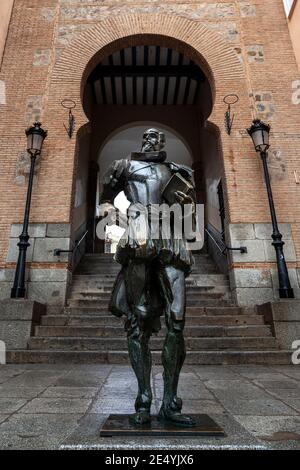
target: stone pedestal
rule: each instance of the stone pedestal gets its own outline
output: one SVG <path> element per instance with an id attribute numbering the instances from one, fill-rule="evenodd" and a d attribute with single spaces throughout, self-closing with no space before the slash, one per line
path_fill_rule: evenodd
<path id="1" fill-rule="evenodd" d="M 282 301 L 275 303 L 268 303 L 258 306 L 258 312 L 264 315 L 266 322 L 271 325 L 273 332 L 277 339 L 281 349 L 289 350 L 293 349 L 292 345 L 294 341 L 300 341 L 300 300 L 291 300 L 289 301 Z"/>
<path id="2" fill-rule="evenodd" d="M 33 333 L 34 326 L 40 324 L 40 319 L 42 315 L 46 314 L 46 306 L 40 303 L 31 300 L 19 299 L 7 299 L 1 301 L 0 314 L 0 340 L 4 342 L 7 350 L 26 349 L 28 340 Z"/>

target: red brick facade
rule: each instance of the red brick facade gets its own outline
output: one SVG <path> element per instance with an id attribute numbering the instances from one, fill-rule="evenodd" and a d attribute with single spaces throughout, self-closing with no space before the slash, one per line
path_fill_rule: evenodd
<path id="1" fill-rule="evenodd" d="M 0 76 L 6 87 L 6 104 L 1 104 L 0 145 L 0 269 L 13 267 L 13 263 L 6 261 L 11 225 L 22 221 L 26 188 L 26 166 L 24 128 L 38 118 L 49 132 L 36 174 L 31 215 L 31 223 L 72 223 L 72 212 L 76 171 L 76 138 L 69 139 L 62 126 L 68 117 L 60 102 L 66 97 L 75 101 L 76 132 L 89 122 L 82 107 L 82 94 L 87 76 L 104 56 L 128 45 L 156 44 L 175 48 L 194 60 L 207 75 L 213 92 L 214 104 L 209 121 L 219 129 L 222 145 L 227 216 L 227 224 L 262 224 L 270 222 L 269 210 L 260 161 L 245 130 L 256 115 L 272 125 L 270 156 L 269 160 L 275 201 L 279 222 L 291 225 L 296 257 L 291 257 L 289 267 L 295 270 L 300 267 L 300 186 L 296 183 L 297 171 L 300 179 L 300 136 L 299 132 L 300 105 L 292 102 L 293 86 L 299 75 L 281 0 L 216 1 L 174 0 L 136 2 L 129 0 L 118 1 L 68 0 L 15 0 Z M 240 98 L 234 109 L 235 119 L 232 135 L 228 136 L 224 127 L 224 96 L 235 92 Z M 254 258 L 244 261 L 233 259 L 233 268 L 261 270 L 275 268 L 275 263 Z M 66 267 L 66 263 L 34 262 L 34 268 Z"/>

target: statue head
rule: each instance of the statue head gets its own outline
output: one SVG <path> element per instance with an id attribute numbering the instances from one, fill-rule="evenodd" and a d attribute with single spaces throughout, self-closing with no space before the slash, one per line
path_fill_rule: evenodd
<path id="1" fill-rule="evenodd" d="M 143 135 L 142 147 L 141 151 L 144 152 L 156 152 L 162 150 L 164 147 L 166 142 L 164 133 L 154 128 L 150 128 L 145 131 Z"/>

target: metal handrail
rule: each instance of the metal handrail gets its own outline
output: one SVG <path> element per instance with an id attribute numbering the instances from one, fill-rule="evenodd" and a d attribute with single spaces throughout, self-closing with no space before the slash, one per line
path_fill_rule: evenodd
<path id="1" fill-rule="evenodd" d="M 61 253 L 72 253 L 74 254 L 85 238 L 88 232 L 89 232 L 87 229 L 86 231 L 80 239 L 75 241 L 75 247 L 74 245 L 73 249 L 69 250 L 58 249 L 54 249 L 53 255 L 56 256 L 60 256 Z"/>
<path id="2" fill-rule="evenodd" d="M 241 254 L 244 254 L 248 252 L 248 251 L 247 247 L 243 246 L 235 248 L 227 246 L 227 245 L 222 242 L 222 243 L 224 247 L 223 250 L 217 240 L 215 238 L 207 228 L 205 228 L 205 231 L 207 234 L 212 240 L 222 254 L 225 255 L 226 251 L 240 251 Z"/>
<path id="3" fill-rule="evenodd" d="M 205 230 L 205 231 L 207 234 L 211 239 L 218 249 L 222 254 L 225 254 L 226 248 L 226 247 L 223 243 L 224 247 L 223 249 L 222 249 L 220 244 L 218 242 L 209 231 L 206 227 Z"/>

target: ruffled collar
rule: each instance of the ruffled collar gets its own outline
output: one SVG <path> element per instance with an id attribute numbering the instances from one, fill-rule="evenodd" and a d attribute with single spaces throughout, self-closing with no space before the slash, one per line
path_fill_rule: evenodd
<path id="1" fill-rule="evenodd" d="M 132 152 L 131 155 L 131 160 L 147 162 L 163 162 L 167 159 L 167 155 L 165 151 L 155 151 L 153 152 Z"/>

